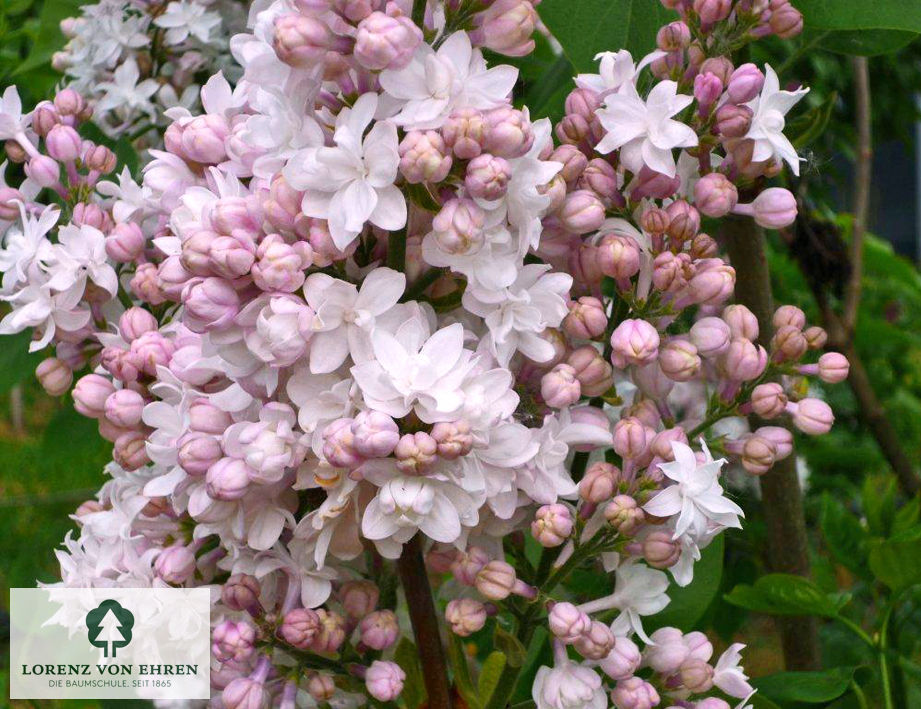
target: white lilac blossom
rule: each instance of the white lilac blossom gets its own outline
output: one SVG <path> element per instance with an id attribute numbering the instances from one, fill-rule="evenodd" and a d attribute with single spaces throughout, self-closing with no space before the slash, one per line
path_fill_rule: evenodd
<path id="1" fill-rule="evenodd" d="M 393 646 L 411 633 L 396 583 L 417 591 L 429 577 L 445 602 L 449 630 L 467 638 L 495 614 L 506 628 L 526 601 L 532 619 L 518 631 L 523 642 L 539 624 L 550 623 L 553 662 L 537 670 L 531 696 L 540 709 L 701 703 L 713 685 L 740 699 L 751 691 L 735 644 L 711 666 L 712 647 L 702 634 L 663 627 L 647 637 L 643 623 L 669 604 L 670 584 L 690 584 L 703 548 L 743 516 L 721 481 L 726 461 L 759 475 L 792 452 L 792 434 L 778 424 L 716 437 L 709 422 L 728 413 L 791 419 L 810 436 L 829 430 L 832 413 L 819 399 L 788 399 L 789 368 L 838 381 L 847 374 L 845 358 L 799 365 L 824 339 L 799 311 L 781 310 L 787 337 L 759 347 L 757 321 L 743 305 L 729 305 L 736 276 L 700 223 L 736 212 L 776 226 L 796 216 L 793 195 L 774 187 L 740 205 L 738 189 L 796 157 L 783 135 L 784 116 L 803 92 L 783 92 L 769 66 L 724 90 L 705 76 L 691 95 L 677 92 L 701 69 L 680 47 L 689 28 L 679 21 L 660 34 L 666 45 L 637 61 L 626 51 L 601 53 L 598 74 L 580 74 L 556 128 L 511 103 L 518 70 L 485 57 L 526 54 L 539 18 L 531 0 L 426 4 L 422 27 L 412 24 L 419 3 L 269 0 L 251 5 L 245 31 L 238 4 L 219 0 L 176 0 L 160 5 L 104 0 L 63 24 L 70 43 L 54 62 L 65 70 L 69 86 L 25 113 L 14 87 L 0 99 L 0 136 L 29 179 L 0 187 L 2 334 L 30 331 L 32 351 L 48 350 L 36 376 L 51 395 L 67 392 L 114 449 L 100 493 L 79 507 L 59 557 L 62 586 L 208 586 L 214 589 L 213 706 L 352 706 L 397 699 L 408 677 L 391 659 Z M 134 175 L 109 149 L 76 132 L 92 117 L 105 132 L 124 136 L 149 161 Z M 700 32 L 747 41 L 770 26 L 741 5 L 724 21 L 693 24 Z M 573 569 L 613 575 L 612 592 L 574 603 Z M 532 564 L 523 544 L 529 533 L 543 549 L 544 564 Z M 428 686 L 432 706 L 447 705 L 447 687 Z M 700 459 L 687 444 L 692 430 L 703 437 Z"/>

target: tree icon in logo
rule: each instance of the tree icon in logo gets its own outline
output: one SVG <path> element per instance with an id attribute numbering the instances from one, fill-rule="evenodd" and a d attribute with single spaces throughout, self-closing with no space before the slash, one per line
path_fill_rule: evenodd
<path id="1" fill-rule="evenodd" d="M 89 642 L 94 646 L 104 649 L 104 656 L 114 658 L 116 654 L 116 649 L 128 645 L 132 638 L 132 630 L 134 623 L 134 615 L 114 600 L 109 599 L 103 601 L 94 609 L 89 612 L 86 617 Z"/>

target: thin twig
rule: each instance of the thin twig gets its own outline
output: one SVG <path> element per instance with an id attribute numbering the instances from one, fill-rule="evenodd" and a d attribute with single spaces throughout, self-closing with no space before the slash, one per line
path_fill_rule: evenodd
<path id="1" fill-rule="evenodd" d="M 863 245 L 867 222 L 869 207 L 872 170 L 871 100 L 868 61 L 866 57 L 854 57 L 852 63 L 854 72 L 857 145 L 855 168 L 853 207 L 854 218 L 850 246 L 851 273 L 846 289 L 843 313 L 843 324 L 848 335 L 853 335 L 857 318 L 861 293 L 863 266 Z"/>

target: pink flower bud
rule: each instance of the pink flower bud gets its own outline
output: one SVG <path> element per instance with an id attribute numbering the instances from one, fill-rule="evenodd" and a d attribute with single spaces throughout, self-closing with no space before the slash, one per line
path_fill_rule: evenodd
<path id="1" fill-rule="evenodd" d="M 524 112 L 510 107 L 500 107 L 486 113 L 485 118 L 488 128 L 486 134 L 484 148 L 489 152 L 499 157 L 510 159 L 524 156 L 531 148 L 534 142 L 534 135 L 531 122 Z M 455 154 L 459 155 L 455 146 Z"/>
<path id="2" fill-rule="evenodd" d="M 145 401 L 141 394 L 131 389 L 121 389 L 112 393 L 106 400 L 104 408 L 105 417 L 115 425 L 125 428 L 131 428 L 140 424 Z"/>
<path id="3" fill-rule="evenodd" d="M 687 24 L 682 21 L 674 21 L 660 28 L 657 34 L 657 45 L 659 49 L 667 52 L 685 49 L 690 45 L 691 38 L 691 34 Z"/>
<path id="4" fill-rule="evenodd" d="M 794 222 L 797 214 L 797 206 L 795 197 L 790 191 L 783 188 L 772 187 L 761 192 L 751 205 L 746 205 L 751 208 L 740 213 L 749 213 L 760 226 L 771 229 L 778 229 L 788 226 Z M 739 211 L 739 204 L 734 211 Z"/>
<path id="5" fill-rule="evenodd" d="M 596 193 L 606 207 L 620 206 L 623 202 L 623 197 L 618 188 L 618 178 L 615 170 L 608 162 L 602 159 L 597 158 L 590 161 L 582 172 L 578 185 L 582 188 L 589 189 Z"/>
<path id="6" fill-rule="evenodd" d="M 609 389 L 613 383 L 613 372 L 611 367 L 603 358 L 600 352 L 589 344 L 571 352 L 565 362 L 575 370 L 575 375 L 580 384 L 582 394 L 590 397 L 599 396 Z"/>
<path id="7" fill-rule="evenodd" d="M 650 684 L 639 677 L 634 676 L 618 681 L 611 693 L 611 698 L 618 709 L 651 709 L 660 703 L 660 698 L 655 688 Z M 696 4 L 702 0 L 696 0 Z M 711 0 L 703 0 L 708 3 Z"/>
<path id="8" fill-rule="evenodd" d="M 432 429 L 431 434 L 437 445 L 437 452 L 439 456 L 447 460 L 454 460 L 469 453 L 473 446 L 473 438 L 469 424 L 465 419 L 452 422 L 440 422 L 435 424 Z"/>
<path id="9" fill-rule="evenodd" d="M 130 343 L 144 334 L 158 329 L 158 323 L 155 317 L 148 311 L 139 307 L 130 307 L 119 317 L 119 332 L 126 341 Z"/>
<path id="10" fill-rule="evenodd" d="M 194 118 L 183 126 L 181 140 L 182 149 L 186 158 L 195 162 L 213 165 L 224 161 L 227 157 L 225 142 L 229 135 L 229 128 L 226 121 L 222 116 L 214 114 L 204 114 Z"/>
<path id="11" fill-rule="evenodd" d="M 38 136 L 43 137 L 47 136 L 51 129 L 55 126 L 61 123 L 61 118 L 51 102 L 44 101 L 37 104 L 32 114 L 32 128 Z"/>
<path id="12" fill-rule="evenodd" d="M 235 661 L 240 662 L 247 660 L 253 654 L 256 637 L 255 627 L 245 621 L 224 620 L 213 628 L 212 635 L 212 653 L 221 662 Z"/>
<path id="13" fill-rule="evenodd" d="M 599 665 L 606 675 L 616 681 L 627 679 L 638 669 L 642 661 L 642 657 L 635 643 L 627 637 L 617 635 L 614 639 L 613 647 L 606 657 L 601 660 Z"/>
<path id="14" fill-rule="evenodd" d="M 506 56 L 521 57 L 531 53 L 536 45 L 532 37 L 538 22 L 538 17 L 532 2 L 528 0 L 494 0 L 487 9 L 474 15 L 475 28 L 471 33 L 471 40 L 481 46 Z"/>
<path id="15" fill-rule="evenodd" d="M 753 115 L 752 109 L 747 106 L 728 103 L 718 108 L 715 114 L 715 122 L 714 126 L 717 134 L 723 138 L 740 138 L 746 135 L 750 128 Z"/>
<path id="16" fill-rule="evenodd" d="M 206 487 L 209 496 L 217 500 L 236 500 L 243 497 L 250 483 L 250 468 L 243 460 L 225 457 L 213 464 L 206 473 Z"/>
<path id="17" fill-rule="evenodd" d="M 597 256 L 598 266 L 603 274 L 612 278 L 618 279 L 631 278 L 640 270 L 640 249 L 635 240 L 627 236 L 618 234 L 605 234 L 600 240 L 597 247 Z"/>
<path id="18" fill-rule="evenodd" d="M 847 359 L 844 355 L 834 352 L 829 352 L 824 354 L 819 358 L 818 365 L 818 375 L 823 382 L 830 383 L 838 383 L 844 381 L 849 376 L 849 363 Z"/>
<path id="19" fill-rule="evenodd" d="M 608 626 L 599 621 L 592 621 L 588 630 L 576 639 L 573 644 L 576 651 L 586 659 L 596 661 L 604 659 L 612 650 L 615 638 Z"/>
<path id="20" fill-rule="evenodd" d="M 244 264 L 248 259 L 252 265 L 252 275 L 254 283 L 262 290 L 292 293 L 302 287 L 305 279 L 304 270 L 312 264 L 312 249 L 304 242 L 297 242 L 293 245 L 286 243 L 282 237 L 277 234 L 270 234 L 263 239 L 255 253 L 255 263 L 248 255 L 248 249 L 239 249 L 237 266 L 234 270 L 243 275 L 248 269 Z"/>
<path id="21" fill-rule="evenodd" d="M 784 305 L 777 308 L 772 319 L 774 328 L 778 329 L 785 326 L 791 326 L 801 331 L 806 326 L 806 317 L 804 312 L 798 307 L 791 305 Z"/>
<path id="22" fill-rule="evenodd" d="M 320 617 L 315 610 L 303 608 L 297 608 L 289 611 L 284 615 L 283 621 L 278 630 L 280 637 L 289 644 L 299 649 L 306 650 L 310 648 L 320 629 Z"/>
<path id="23" fill-rule="evenodd" d="M 779 362 L 788 361 L 796 361 L 805 354 L 808 349 L 808 344 L 801 330 L 792 325 L 783 325 L 774 334 L 771 341 L 771 346 L 774 360 Z"/>
<path id="24" fill-rule="evenodd" d="M 333 678 L 327 674 L 323 673 L 313 673 L 310 677 L 307 683 L 307 691 L 311 698 L 317 702 L 324 703 L 333 698 L 336 692 L 336 687 Z"/>
<path id="25" fill-rule="evenodd" d="M 451 564 L 450 568 L 451 572 L 454 576 L 461 584 L 469 586 L 475 585 L 477 575 L 486 565 L 490 560 L 488 555 L 482 548 L 474 546 L 470 546 L 463 552 L 459 553 L 455 559 Z"/>
<path id="26" fill-rule="evenodd" d="M 710 57 L 704 60 L 699 69 L 699 73 L 704 73 L 709 72 L 714 74 L 721 80 L 724 85 L 728 83 L 734 68 L 733 64 L 729 58 L 725 56 L 717 56 L 715 57 Z M 733 0 L 726 0 L 730 4 Z"/>
<path id="27" fill-rule="evenodd" d="M 473 598 L 461 598 L 449 601 L 445 611 L 445 618 L 453 633 L 461 637 L 467 637 L 483 628 L 487 619 L 487 612 L 484 604 Z"/>
<path id="28" fill-rule="evenodd" d="M 706 662 L 699 659 L 693 658 L 686 661 L 681 667 L 679 671 L 680 680 L 686 689 L 693 693 L 703 693 L 709 691 L 713 686 L 714 669 Z"/>
<path id="29" fill-rule="evenodd" d="M 723 91 L 723 83 L 716 75 L 710 72 L 696 74 L 694 81 L 693 92 L 695 98 L 698 102 L 702 114 L 707 114 L 712 106 L 721 95 Z"/>
<path id="30" fill-rule="evenodd" d="M 435 241 L 446 252 L 457 255 L 469 253 L 475 253 L 481 248 L 485 238 L 483 230 L 485 223 L 486 216 L 483 210 L 474 202 L 468 199 L 452 199 L 445 204 L 432 223 Z"/>
<path id="31" fill-rule="evenodd" d="M 260 681 L 247 677 L 238 677 L 230 682 L 223 690 L 221 694 L 222 707 L 229 709 L 260 709 L 270 704 L 269 694 L 265 687 L 264 681 Z"/>
<path id="32" fill-rule="evenodd" d="M 56 160 L 62 162 L 75 162 L 82 154 L 82 140 L 76 130 L 69 126 L 61 124 L 57 124 L 51 128 L 45 139 L 46 147 L 49 155 Z"/>
<path id="33" fill-rule="evenodd" d="M 102 174 L 108 174 L 115 170 L 117 163 L 117 156 L 108 148 L 101 145 L 92 145 L 89 149 L 85 150 L 83 158 L 85 164 L 88 169 L 97 171 Z"/>
<path id="34" fill-rule="evenodd" d="M 328 26 L 318 18 L 293 13 L 280 15 L 275 19 L 273 45 L 276 53 L 280 60 L 294 67 L 308 67 L 323 61 L 332 45 L 332 38 Z"/>
<path id="35" fill-rule="evenodd" d="M 674 254 L 670 251 L 664 251 L 656 256 L 653 263 L 652 281 L 655 288 L 661 292 L 679 294 L 687 288 L 687 279 L 690 272 L 692 276 L 694 271 L 689 255 L 685 253 Z"/>
<path id="36" fill-rule="evenodd" d="M 762 374 L 766 365 L 766 354 L 762 348 L 745 338 L 733 339 L 727 352 L 723 355 L 720 363 L 722 371 L 729 380 L 736 382 L 741 382 L 754 380 Z"/>
<path id="37" fill-rule="evenodd" d="M 696 377 L 702 367 L 702 362 L 695 345 L 689 341 L 682 338 L 672 338 L 659 351 L 659 364 L 664 374 L 675 381 L 688 381 Z"/>
<path id="38" fill-rule="evenodd" d="M 158 366 L 167 366 L 175 349 L 175 345 L 158 331 L 148 331 L 140 335 L 131 342 L 129 353 L 135 366 L 139 367 L 145 373 L 151 376 L 156 375 Z"/>
<path id="39" fill-rule="evenodd" d="M 650 451 L 656 457 L 666 461 L 670 461 L 674 460 L 674 455 L 671 443 L 675 441 L 683 443 L 687 445 L 688 441 L 687 436 L 683 428 L 675 427 L 658 432 L 653 438 L 650 444 Z"/>
<path id="40" fill-rule="evenodd" d="M 535 518 L 531 524 L 531 532 L 535 539 L 543 546 L 549 548 L 556 547 L 564 543 L 571 533 L 573 528 L 573 519 L 569 508 L 562 504 L 542 505 L 535 514 Z"/>
<path id="41" fill-rule="evenodd" d="M 437 450 L 438 445 L 434 438 L 428 433 L 420 431 L 415 433 L 407 433 L 400 438 L 393 452 L 397 460 L 397 467 L 406 474 L 419 475 L 424 475 L 429 472 L 438 461 Z"/>
<path id="42" fill-rule="evenodd" d="M 588 160 L 584 153 L 573 145 L 564 144 L 557 148 L 548 156 L 547 160 L 560 163 L 562 167 L 560 174 L 570 187 L 574 185 L 582 175 L 588 164 Z"/>
<path id="43" fill-rule="evenodd" d="M 462 109 L 452 113 L 441 129 L 447 147 L 453 150 L 455 156 L 461 159 L 468 160 L 481 154 L 491 132 L 490 125 L 483 114 L 475 109 Z M 491 148 L 490 152 L 494 154 L 500 154 Z"/>
<path id="44" fill-rule="evenodd" d="M 32 158 L 25 166 L 25 171 L 28 177 L 41 187 L 50 188 L 58 183 L 60 172 L 60 166 L 55 160 L 48 156 L 43 155 L 39 155 Z"/>
<path id="45" fill-rule="evenodd" d="M 351 432 L 353 437 L 352 446 L 358 455 L 367 458 L 381 458 L 389 456 L 400 440 L 400 436 L 398 427 L 391 417 L 380 412 L 370 410 L 360 412 L 351 424 Z"/>
<path id="46" fill-rule="evenodd" d="M 774 426 L 765 426 L 757 429 L 753 435 L 770 440 L 774 444 L 776 451 L 775 460 L 781 460 L 787 457 L 792 453 L 793 447 L 793 436 L 791 432 L 785 428 Z"/>
<path id="47" fill-rule="evenodd" d="M 374 650 L 383 650 L 394 645 L 399 636 L 399 627 L 396 615 L 391 610 L 379 610 L 366 615 L 362 620 L 359 626 L 361 641 L 365 646 Z"/>
<path id="48" fill-rule="evenodd" d="M 621 534 L 627 537 L 633 536 L 644 522 L 644 514 L 634 498 L 627 495 L 616 495 L 604 509 L 604 516 L 608 523 Z"/>
<path id="49" fill-rule="evenodd" d="M 488 153 L 484 153 L 470 161 L 467 167 L 464 185 L 471 197 L 491 201 L 498 200 L 506 194 L 509 180 L 511 176 L 511 167 L 506 160 Z"/>
<path id="50" fill-rule="evenodd" d="M 89 374 L 80 378 L 77 382 L 72 393 L 75 403 L 75 408 L 81 415 L 91 418 L 99 418 L 104 415 L 105 403 L 108 398 L 115 390 L 114 386 L 110 380 L 100 375 L 94 374 Z"/>
<path id="51" fill-rule="evenodd" d="M 129 263 L 137 259 L 143 252 L 145 244 L 145 237 L 139 226 L 132 222 L 116 224 L 110 234 L 106 236 L 105 247 L 107 256 L 117 263 Z"/>
<path id="52" fill-rule="evenodd" d="M 422 31 L 405 15 L 392 16 L 376 10 L 358 23 L 355 39 L 354 56 L 357 62 L 367 69 L 374 71 L 388 69 L 395 70 L 402 69 L 408 65 L 422 40 Z"/>
<path id="53" fill-rule="evenodd" d="M 759 95 L 764 83 L 764 75 L 757 66 L 751 63 L 746 63 L 736 68 L 731 75 L 727 88 L 728 100 L 734 104 L 742 104 L 747 103 Z"/>
<path id="54" fill-rule="evenodd" d="M 219 331 L 230 327 L 239 311 L 240 305 L 239 295 L 228 281 L 218 278 L 206 278 L 199 283 L 194 284 L 182 294 L 186 312 L 185 325 L 195 332 Z"/>
<path id="55" fill-rule="evenodd" d="M 570 406 L 578 401 L 581 395 L 581 385 L 576 376 L 576 370 L 570 365 L 563 363 L 557 365 L 543 376 L 541 380 L 541 395 L 545 403 L 552 408 L 564 408 Z"/>
<path id="56" fill-rule="evenodd" d="M 563 327 L 566 333 L 572 337 L 580 339 L 593 339 L 604 334 L 608 325 L 608 321 L 602 302 L 596 298 L 588 296 L 584 296 L 570 304 L 569 312 L 563 322 Z"/>
<path id="57" fill-rule="evenodd" d="M 725 302 L 732 295 L 735 283 L 735 270 L 719 258 L 701 260 L 695 263 L 695 272 L 688 284 L 689 295 L 693 302 L 704 305 L 719 305 Z"/>
<path id="58" fill-rule="evenodd" d="M 818 326 L 813 326 L 808 328 L 803 332 L 810 349 L 816 350 L 824 347 L 827 340 L 827 334 L 825 330 Z"/>
<path id="59" fill-rule="evenodd" d="M 599 230 L 605 218 L 605 208 L 598 196 L 594 192 L 587 190 L 576 190 L 568 195 L 564 204 L 558 215 L 560 221 L 564 228 L 576 234 L 584 234 Z"/>
<path id="60" fill-rule="evenodd" d="M 64 394 L 69 390 L 73 380 L 73 372 L 69 366 L 61 359 L 53 358 L 47 358 L 40 363 L 36 369 L 36 376 L 43 389 L 51 396 L 59 396 Z"/>
<path id="61" fill-rule="evenodd" d="M 600 461 L 590 465 L 579 484 L 579 496 L 587 502 L 598 504 L 611 499 L 617 487 L 620 477 L 620 470 L 614 465 Z"/>
<path id="62" fill-rule="evenodd" d="M 738 192 L 736 186 L 721 173 L 711 173 L 701 178 L 694 186 L 695 204 L 700 212 L 706 216 L 716 218 L 722 217 L 729 213 L 735 206 L 738 200 Z"/>
<path id="63" fill-rule="evenodd" d="M 654 399 L 665 399 L 674 387 L 674 381 L 665 375 L 657 360 L 647 365 L 634 367 L 631 376 L 634 383 L 645 396 Z"/>
<path id="64" fill-rule="evenodd" d="M 181 585 L 192 579 L 196 568 L 196 560 L 193 551 L 181 544 L 175 544 L 162 550 L 155 560 L 154 569 L 158 577 L 167 583 L 175 585 Z"/>
<path id="65" fill-rule="evenodd" d="M 613 433 L 613 448 L 624 460 L 636 460 L 642 458 L 647 454 L 649 445 L 654 432 L 643 424 L 638 418 L 628 417 L 618 421 L 614 426 Z"/>
<path id="66" fill-rule="evenodd" d="M 347 418 L 339 418 L 328 424 L 323 431 L 323 455 L 330 464 L 336 467 L 341 467 L 353 469 L 359 466 L 364 460 L 355 448 L 354 434 L 352 430 L 353 419 Z"/>
<path id="67" fill-rule="evenodd" d="M 477 575 L 475 584 L 478 591 L 489 600 L 502 600 L 513 594 L 520 595 L 530 599 L 536 597 L 537 590 L 517 579 L 514 568 L 504 561 L 494 560 L 486 564 Z"/>
<path id="68" fill-rule="evenodd" d="M 612 334 L 610 341 L 612 349 L 611 360 L 615 367 L 623 369 L 630 365 L 647 365 L 656 359 L 660 342 L 659 334 L 654 326 L 645 320 L 635 319 L 626 319 L 619 324 Z"/>
<path id="69" fill-rule="evenodd" d="M 210 467 L 223 458 L 224 454 L 220 442 L 213 436 L 206 434 L 198 434 L 192 433 L 182 437 L 178 453 L 178 464 L 189 474 L 195 476 L 205 475 Z"/>
<path id="70" fill-rule="evenodd" d="M 795 403 L 789 403 L 787 408 L 792 414 L 794 424 L 799 430 L 808 435 L 823 435 L 829 432 L 834 422 L 834 415 L 828 404 L 821 400 L 812 398 L 807 398 Z"/>
<path id="71" fill-rule="evenodd" d="M 409 183 L 414 184 L 425 182 L 441 182 L 446 178 L 451 169 L 453 162 L 449 149 L 441 135 L 437 131 L 430 130 L 426 131 L 410 131 L 399 145 L 400 159 L 400 170 Z"/>
<path id="72" fill-rule="evenodd" d="M 574 605 L 568 602 L 559 602 L 553 604 L 548 616 L 548 623 L 551 633 L 565 643 L 572 644 L 582 635 L 590 630 L 592 621 L 587 614 L 581 611 Z"/>
<path id="73" fill-rule="evenodd" d="M 784 411 L 788 400 L 783 388 L 780 384 L 771 382 L 756 386 L 752 392 L 751 399 L 752 410 L 757 415 L 766 419 L 776 418 Z"/>
<path id="74" fill-rule="evenodd" d="M 73 89 L 67 88 L 60 91 L 55 95 L 54 102 L 54 106 L 58 113 L 63 116 L 76 116 L 84 112 L 86 107 L 86 103 L 82 96 Z"/>
<path id="75" fill-rule="evenodd" d="M 753 434 L 747 437 L 742 445 L 741 462 L 746 471 L 754 475 L 761 475 L 770 470 L 776 460 L 777 448 L 770 439 Z"/>
<path id="76" fill-rule="evenodd" d="M 376 584 L 366 579 L 344 581 L 338 592 L 338 597 L 348 618 L 354 620 L 359 619 L 371 613 L 376 609 L 380 596 L 380 592 Z"/>
<path id="77" fill-rule="evenodd" d="M 669 219 L 669 223 L 666 233 L 674 239 L 683 242 L 691 239 L 700 231 L 700 214 L 697 209 L 683 200 L 677 200 L 668 205 L 665 211 Z"/>
<path id="78" fill-rule="evenodd" d="M 657 569 L 665 569 L 675 565 L 679 560 L 681 553 L 680 545 L 672 538 L 672 533 L 662 530 L 654 530 L 642 541 L 642 554 L 648 565 Z"/>
<path id="79" fill-rule="evenodd" d="M 221 591 L 222 602 L 230 609 L 236 611 L 246 611 L 255 616 L 261 614 L 262 608 L 259 598 L 260 594 L 260 587 L 256 577 L 244 574 L 235 574 L 226 581 Z"/>
<path id="80" fill-rule="evenodd" d="M 210 242 L 208 252 L 208 258 L 210 269 L 219 276 L 232 280 L 248 274 L 254 263 L 256 248 L 254 241 L 244 232 L 238 232 L 238 236 L 219 236 Z"/>
<path id="81" fill-rule="evenodd" d="M 684 636 L 679 629 L 671 627 L 663 627 L 651 634 L 650 638 L 654 643 L 645 647 L 644 656 L 644 662 L 656 672 L 663 675 L 671 675 L 675 673 L 689 656 L 690 651 L 684 640 Z"/>
<path id="82" fill-rule="evenodd" d="M 233 422 L 230 414 L 218 408 L 207 400 L 202 398 L 196 400 L 190 405 L 188 413 L 189 417 L 189 428 L 193 431 L 215 435 L 221 435 Z"/>
<path id="83" fill-rule="evenodd" d="M 75 225 L 80 226 L 85 225 L 93 227 L 104 232 L 109 230 L 112 226 L 111 220 L 108 214 L 103 208 L 96 204 L 90 204 L 83 202 L 78 202 L 74 207 L 72 217 L 72 221 Z"/>
<path id="84" fill-rule="evenodd" d="M 769 22 L 771 30 L 780 38 L 785 39 L 794 37 L 801 33 L 803 26 L 803 16 L 798 10 L 788 3 L 784 3 L 778 8 L 772 10 Z"/>
<path id="85" fill-rule="evenodd" d="M 138 469 L 150 462 L 146 452 L 146 433 L 138 431 L 128 431 L 118 436 L 114 442 L 113 457 L 116 463 L 126 470 L 130 471 Z"/>
<path id="86" fill-rule="evenodd" d="M 722 314 L 722 318 L 729 327 L 732 337 L 748 339 L 753 341 L 758 339 L 759 333 L 759 324 L 757 319 L 753 313 L 745 306 L 740 304 L 733 304 L 724 309 Z"/>
<path id="87" fill-rule="evenodd" d="M 396 700 L 402 691 L 406 677 L 405 672 L 394 662 L 376 660 L 368 667 L 365 677 L 365 682 L 368 693 L 378 701 L 389 702 Z"/>
<path id="88" fill-rule="evenodd" d="M 694 11 L 699 15 L 703 23 L 711 24 L 723 20 L 727 18 L 731 9 L 732 4 L 731 0 L 694 0 L 693 7 Z"/>

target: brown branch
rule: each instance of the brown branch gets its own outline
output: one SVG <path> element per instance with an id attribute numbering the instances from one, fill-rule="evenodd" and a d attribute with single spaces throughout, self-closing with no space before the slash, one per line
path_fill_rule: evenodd
<path id="1" fill-rule="evenodd" d="M 423 557 L 420 532 L 404 545 L 402 553 L 397 562 L 398 571 L 406 598 L 428 697 L 428 706 L 432 709 L 451 709 L 452 703 L 445 651 L 440 636 L 438 619 Z"/>
<path id="2" fill-rule="evenodd" d="M 863 265 L 863 245 L 868 216 L 872 173 L 871 96 L 867 57 L 853 57 L 852 62 L 854 74 L 857 147 L 855 162 L 855 171 L 853 205 L 854 218 L 850 246 L 851 273 L 846 288 L 842 320 L 848 335 L 852 336 L 855 328 L 861 293 Z"/>
<path id="3" fill-rule="evenodd" d="M 772 571 L 809 577 L 810 573 L 809 551 L 802 497 L 795 465 L 795 457 L 791 455 L 779 462 L 766 474 L 760 478 L 764 516 L 767 527 L 767 564 Z M 734 218 L 725 220 L 721 233 L 727 247 L 731 263 L 736 271 L 735 300 L 749 308 L 759 321 L 759 342 L 767 347 L 773 334 L 773 319 L 774 306 L 763 230 L 751 221 Z M 820 667 L 820 654 L 817 619 L 813 617 L 782 617 L 777 619 L 787 670 L 814 670 Z M 756 417 L 751 417 L 750 421 L 753 428 L 765 423 Z"/>

